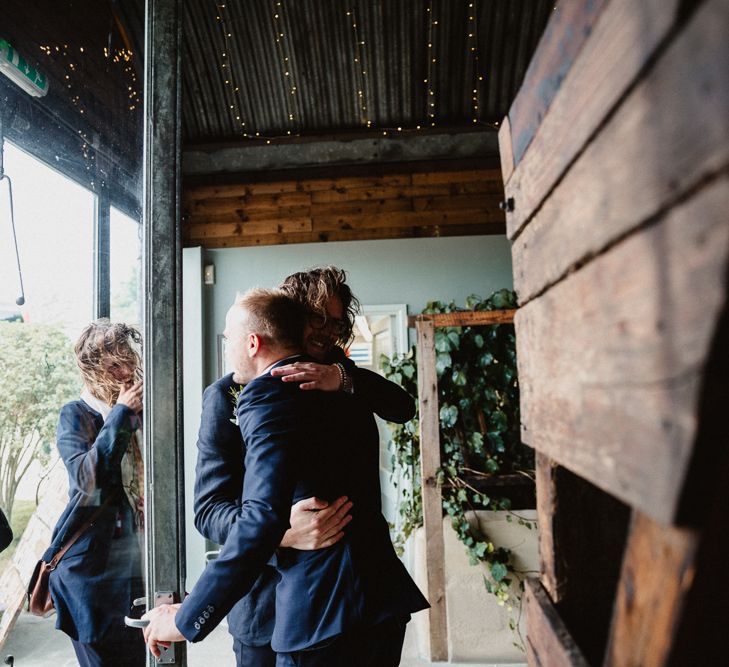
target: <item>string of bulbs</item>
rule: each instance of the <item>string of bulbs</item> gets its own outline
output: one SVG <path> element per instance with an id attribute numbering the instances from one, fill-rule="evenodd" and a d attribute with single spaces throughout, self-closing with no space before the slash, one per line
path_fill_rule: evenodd
<path id="1" fill-rule="evenodd" d="M 235 72 L 230 60 L 233 35 L 226 13 L 226 3 L 216 4 L 217 12 L 216 19 L 220 23 L 224 46 L 221 56 L 221 66 L 224 83 L 230 89 L 229 109 L 233 114 L 243 137 L 264 140 L 268 145 L 274 140 L 287 139 L 300 136 L 298 121 L 298 89 L 294 80 L 291 56 L 291 46 L 286 39 L 283 0 L 272 0 L 272 10 L 275 45 L 287 93 L 285 97 L 286 113 L 289 126 L 285 135 L 263 135 L 258 131 L 250 132 L 246 127 L 246 121 L 242 114 L 239 95 L 240 87 L 235 80 Z M 352 31 L 354 43 L 354 70 L 356 77 L 356 100 L 360 125 L 372 129 L 373 123 L 367 97 L 367 69 L 363 58 L 365 42 L 362 37 L 357 18 L 356 3 L 344 11 Z M 427 22 L 425 97 L 425 118 L 429 127 L 435 127 L 437 122 L 437 98 L 434 73 L 437 62 L 436 41 L 439 19 L 435 16 L 435 0 L 429 0 L 426 8 Z M 487 123 L 479 120 L 480 85 L 484 78 L 480 64 L 478 42 L 478 13 L 477 0 L 466 0 L 467 12 L 466 41 L 468 52 L 472 57 L 473 78 L 471 96 L 472 123 L 498 127 L 498 123 Z M 392 133 L 412 133 L 423 129 L 420 123 L 413 128 L 393 127 L 380 128 L 384 137 Z"/>

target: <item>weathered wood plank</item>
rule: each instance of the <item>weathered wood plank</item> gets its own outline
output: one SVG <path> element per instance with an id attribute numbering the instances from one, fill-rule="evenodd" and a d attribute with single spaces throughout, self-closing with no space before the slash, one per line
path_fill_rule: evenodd
<path id="1" fill-rule="evenodd" d="M 480 209 L 447 211 L 407 211 L 358 216 L 344 215 L 312 215 L 313 232 L 345 230 L 426 226 L 442 226 L 468 224 L 501 223 L 503 219 L 499 210 Z"/>
<path id="2" fill-rule="evenodd" d="M 183 195 L 183 209 L 186 214 L 213 214 L 227 211 L 238 208 L 244 208 L 251 211 L 270 210 L 282 207 L 307 206 L 311 205 L 311 194 L 306 192 L 291 192 L 267 195 L 240 194 L 228 197 L 199 197 L 197 190 L 190 190 Z"/>
<path id="3" fill-rule="evenodd" d="M 508 232 L 512 238 L 527 221 L 617 103 L 664 39 L 675 22 L 679 0 L 647 0 L 638 4 L 632 0 L 611 0 L 597 19 L 593 32 L 562 83 L 558 92 L 506 189 L 506 195 L 515 199 L 515 209 L 508 217 Z"/>
<path id="4" fill-rule="evenodd" d="M 208 239 L 266 235 L 276 235 L 305 232 L 312 232 L 312 222 L 310 216 L 300 218 L 283 218 L 272 221 L 266 220 L 261 221 L 201 223 L 186 224 L 185 229 L 185 237 L 189 239 L 196 239 L 200 241 Z"/>
<path id="5" fill-rule="evenodd" d="M 658 524 L 640 513 L 636 513 L 632 524 L 621 575 L 620 585 L 617 593 L 610 641 L 604 665 L 608 667 L 663 667 L 670 652 L 686 595 L 692 584 L 696 573 L 694 561 L 699 535 L 692 531 Z"/>
<path id="6" fill-rule="evenodd" d="M 549 21 L 524 77 L 523 83 L 509 112 L 514 162 L 518 165 L 538 127 L 588 37 L 601 11 L 607 0 L 591 0 L 587 1 L 558 3 Z"/>
<path id="7" fill-rule="evenodd" d="M 272 195 L 292 193 L 309 193 L 347 188 L 399 187 L 411 185 L 411 175 L 407 173 L 399 174 L 374 175 L 366 176 L 348 176 L 324 178 L 311 178 L 266 182 L 259 182 L 235 184 L 205 185 L 188 186 L 184 192 L 185 198 L 205 199 L 235 197 L 247 197 L 263 195 Z"/>
<path id="8" fill-rule="evenodd" d="M 525 597 L 524 602 L 527 629 L 526 646 L 529 665 L 536 667 L 590 667 L 562 621 L 547 593 L 537 579 L 526 579 Z"/>
<path id="9" fill-rule="evenodd" d="M 467 208 L 470 209 L 492 209 L 496 212 L 500 211 L 499 204 L 502 198 L 501 194 L 487 194 L 483 195 L 475 193 L 476 194 L 466 194 L 454 196 L 437 196 L 417 197 L 412 199 L 412 209 L 416 211 L 439 210 L 450 210 Z"/>
<path id="10" fill-rule="evenodd" d="M 445 593 L 445 555 L 442 516 L 441 490 L 436 480 L 437 471 L 441 464 L 440 447 L 439 414 L 435 346 L 435 324 L 431 321 L 420 321 L 416 323 L 417 345 L 419 420 L 420 437 L 423 521 L 426 546 L 427 597 L 430 604 L 429 619 L 430 661 L 448 661 L 447 621 Z"/>
<path id="11" fill-rule="evenodd" d="M 504 186 L 508 183 L 514 171 L 515 166 L 512 143 L 511 126 L 508 115 L 504 119 L 498 132 L 499 146 L 503 182 Z"/>
<path id="12" fill-rule="evenodd" d="M 311 193 L 312 202 L 316 204 L 325 203 L 392 199 L 418 197 L 441 196 L 456 196 L 460 194 L 483 193 L 498 194 L 501 190 L 501 185 L 496 185 L 493 181 L 480 180 L 472 181 L 437 184 L 399 186 L 386 186 L 344 187 L 331 190 L 316 191 Z"/>
<path id="13" fill-rule="evenodd" d="M 255 235 L 243 234 L 215 237 L 199 237 L 191 236 L 185 231 L 183 238 L 185 248 L 202 245 L 209 248 L 239 247 L 344 241 L 388 239 L 442 237 L 488 235 L 504 235 L 504 223 L 486 223 L 455 225 L 365 229 L 295 233 L 267 234 Z"/>
<path id="14" fill-rule="evenodd" d="M 729 14 L 721 0 L 708 0 L 698 8 L 686 28 L 680 33 L 645 79 L 634 89 L 597 137 L 587 148 L 513 244 L 515 286 L 522 304 L 625 234 L 669 206 L 709 176 L 729 164 L 729 114 L 717 113 L 717 109 L 729 109 L 729 42 L 725 39 L 729 28 Z"/>
<path id="15" fill-rule="evenodd" d="M 474 326 L 501 324 L 510 324 L 514 322 L 515 309 L 503 309 L 505 310 L 481 311 L 468 311 L 445 313 L 415 315 L 408 318 L 409 326 L 416 326 L 417 321 L 432 321 L 436 327 L 451 327 Z"/>
<path id="16" fill-rule="evenodd" d="M 432 185 L 456 183 L 469 182 L 489 182 L 500 185 L 502 182 L 502 177 L 499 169 L 473 169 L 475 170 L 451 171 L 442 171 L 427 173 L 416 173 L 412 174 L 412 185 L 416 186 L 421 185 Z"/>
<path id="17" fill-rule="evenodd" d="M 724 278 L 729 250 L 729 227 L 726 223 L 729 180 L 725 175 L 673 210 L 666 217 L 626 239 L 518 311 L 515 319 L 521 398 L 522 440 L 610 493 L 659 520 L 670 522 L 674 517 L 696 431 L 696 402 L 714 324 L 724 299 Z"/>
<path id="18" fill-rule="evenodd" d="M 543 454 L 537 452 L 537 497 L 541 582 L 553 602 L 559 603 L 560 616 L 590 664 L 600 665 L 604 656 L 609 626 L 630 517 L 630 508 L 577 475 L 556 464 Z"/>
<path id="19" fill-rule="evenodd" d="M 556 486 L 555 471 L 557 464 L 540 452 L 536 452 L 535 460 L 536 466 L 536 487 L 539 536 L 540 581 L 546 591 L 555 603 L 559 603 L 563 595 L 563 589 L 566 578 L 566 564 L 559 554 L 559 540 L 553 525 L 560 515 Z"/>

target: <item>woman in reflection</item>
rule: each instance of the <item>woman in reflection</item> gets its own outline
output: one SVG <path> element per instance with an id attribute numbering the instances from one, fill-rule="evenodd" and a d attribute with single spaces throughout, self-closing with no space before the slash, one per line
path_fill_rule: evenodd
<path id="1" fill-rule="evenodd" d="M 141 447 L 142 377 L 139 352 L 142 337 L 133 327 L 98 319 L 86 327 L 75 345 L 75 351 L 83 382 L 80 399 L 66 404 L 61 410 L 57 434 L 57 445 L 69 476 L 69 501 L 54 530 L 52 544 L 43 558 L 48 562 L 70 537 L 102 507 L 99 515 L 65 554 L 50 577 L 50 591 L 58 615 L 56 627 L 71 637 L 80 666 L 146 665 L 146 654 L 141 632 L 124 626 L 123 616 L 129 614 L 133 599 L 144 594 L 142 571 L 144 473 Z"/>

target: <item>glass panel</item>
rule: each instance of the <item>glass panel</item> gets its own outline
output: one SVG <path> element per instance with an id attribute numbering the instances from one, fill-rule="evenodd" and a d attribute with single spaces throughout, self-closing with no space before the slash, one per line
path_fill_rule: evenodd
<path id="1" fill-rule="evenodd" d="M 0 508 L 9 515 L 16 539 L 0 556 L 0 645 L 20 666 L 78 663 L 71 638 L 99 644 L 114 651 L 113 664 L 128 664 L 121 659 L 136 656 L 136 664 L 146 664 L 140 631 L 126 630 L 123 621 L 135 596 L 143 595 L 143 470 L 135 396 L 119 395 L 120 385 L 132 379 L 133 355 L 125 331 L 113 331 L 98 345 L 90 345 L 82 381 L 74 346 L 84 328 L 94 319 L 94 303 L 104 310 L 110 302 L 114 319 L 139 324 L 138 268 L 140 252 L 142 129 L 141 83 L 144 3 L 138 0 L 101 3 L 90 0 L 5 0 L 0 28 L 0 142 L 4 149 L 4 173 L 12 182 L 15 225 L 25 293 L 25 304 L 17 305 L 20 286 L 10 215 L 8 178 L 0 180 L 0 406 Z M 75 532 L 94 519 L 70 547 L 50 577 L 56 611 L 48 618 L 34 617 L 22 608 L 23 594 L 36 561 L 44 555 L 49 560 Z M 130 403 L 131 409 L 116 406 L 117 399 Z M 110 339 L 122 339 L 119 345 L 108 345 Z"/>
<path id="2" fill-rule="evenodd" d="M 142 257 L 141 224 L 112 206 L 110 221 L 110 238 L 111 242 L 110 263 L 110 318 L 114 321 L 124 322 L 141 326 L 141 261 Z"/>

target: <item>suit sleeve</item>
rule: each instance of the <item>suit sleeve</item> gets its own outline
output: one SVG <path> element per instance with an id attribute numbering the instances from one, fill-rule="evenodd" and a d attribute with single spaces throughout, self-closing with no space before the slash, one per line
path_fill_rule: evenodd
<path id="1" fill-rule="evenodd" d="M 121 482 L 121 460 L 129 444 L 134 428 L 133 421 L 137 418 L 128 407 L 120 404 L 113 407 L 101 429 L 95 437 L 89 423 L 87 414 L 76 403 L 69 403 L 61 409 L 57 431 L 57 447 L 69 475 L 70 493 L 77 492 L 88 497 L 100 489 L 104 489 Z"/>
<path id="2" fill-rule="evenodd" d="M 354 366 L 353 370 L 347 369 L 353 374 L 354 396 L 360 400 L 373 412 L 385 420 L 401 424 L 407 422 L 415 416 L 415 403 L 413 398 L 400 386 L 375 372 Z"/>
<path id="3" fill-rule="evenodd" d="M 244 475 L 243 444 L 238 427 L 231 423 L 233 408 L 230 398 L 219 385 L 210 385 L 203 394 L 202 415 L 197 445 L 198 451 L 194 492 L 194 522 L 197 529 L 204 537 L 218 544 L 224 544 L 237 513 L 240 509 Z"/>
<path id="4" fill-rule="evenodd" d="M 383 376 L 373 371 L 357 367 L 355 363 L 345 355 L 341 348 L 335 347 L 330 358 L 330 362 L 343 364 L 347 373 L 353 378 L 354 392 L 354 397 L 364 405 L 368 411 L 376 414 L 384 420 L 397 423 L 404 423 L 415 417 L 415 402 L 412 396 L 397 384 L 388 380 Z"/>
<path id="5" fill-rule="evenodd" d="M 176 617 L 176 626 L 189 641 L 200 641 L 216 627 L 238 600 L 248 592 L 280 542 L 289 525 L 289 513 L 294 491 L 295 476 L 302 447 L 295 394 L 279 380 L 265 376 L 248 385 L 239 398 L 238 415 L 246 449 L 245 462 L 246 470 L 242 505 L 236 515 L 219 557 L 207 565 L 197 584 L 183 603 Z"/>

